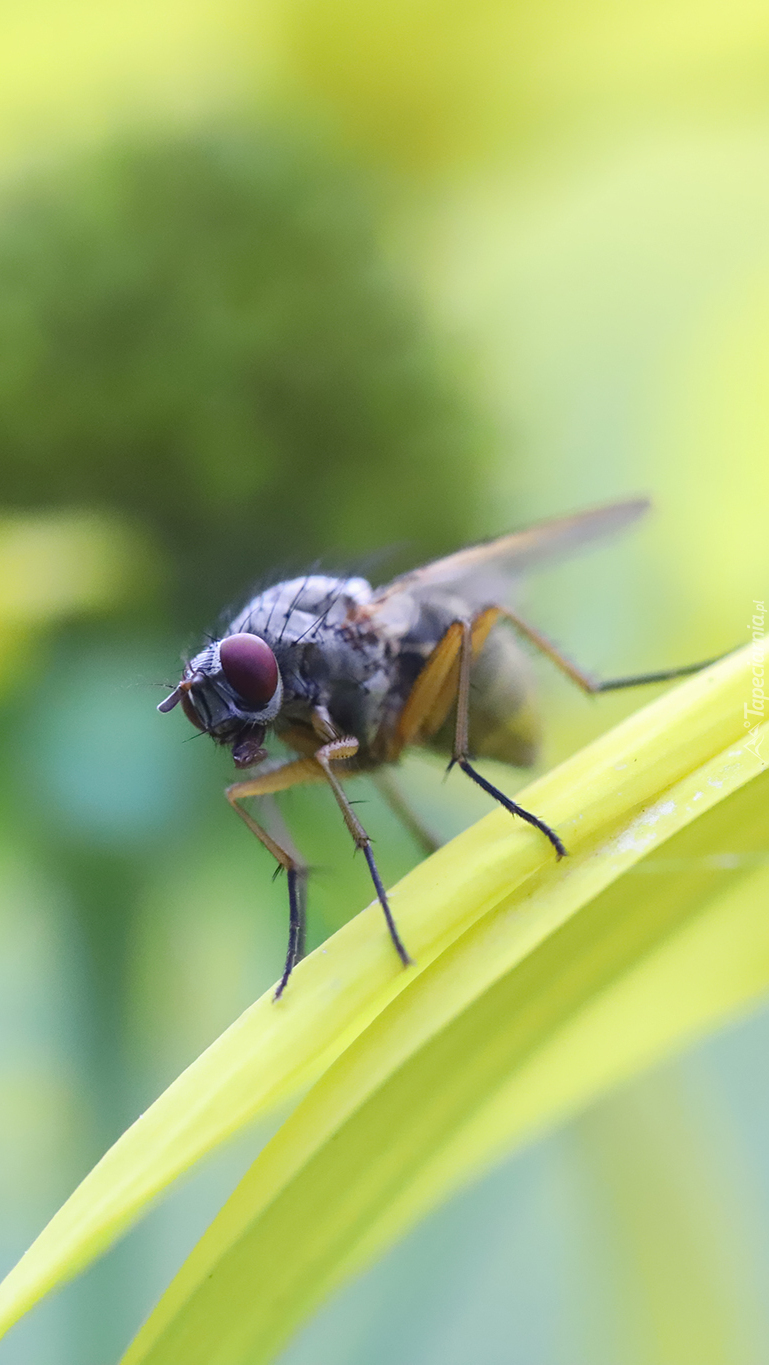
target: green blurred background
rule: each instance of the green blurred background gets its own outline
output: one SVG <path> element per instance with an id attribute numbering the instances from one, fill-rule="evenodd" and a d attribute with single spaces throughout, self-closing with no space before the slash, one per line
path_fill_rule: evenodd
<path id="1" fill-rule="evenodd" d="M 324 0 L 209 3 L 33 0 L 0 16 L 0 1253 L 8 1267 L 106 1146 L 280 971 L 286 932 L 285 891 L 220 797 L 231 768 L 182 718 L 154 711 L 183 654 L 259 584 L 319 563 L 380 578 L 478 537 L 629 493 L 651 493 L 655 513 L 635 534 L 531 580 L 527 611 L 586 666 L 609 675 L 709 657 L 746 639 L 753 601 L 769 593 L 769 9 L 753 0 L 544 3 Z M 476 1365 L 756 1365 L 769 1359 L 769 1017 L 761 1011 L 597 1105 L 452 1202 L 325 1309 L 281 1358 L 282 1365 Z M 0 1365 L 109 1365 L 262 1142 L 261 1130 L 197 1174 L 83 1279 L 35 1312 L 0 1345 Z M 283 809 L 312 862 L 311 943 L 316 944 L 371 898 L 329 793 L 287 793 Z M 547 736 L 543 766 L 567 754 L 640 703 L 638 694 L 587 701 L 538 664 Z M 426 759 L 409 759 L 403 776 L 422 812 L 448 836 L 486 810 L 485 799 Z M 419 856 L 367 783 L 358 783 L 386 880 L 398 878 Z M 511 792 L 526 774 L 497 772 Z"/>

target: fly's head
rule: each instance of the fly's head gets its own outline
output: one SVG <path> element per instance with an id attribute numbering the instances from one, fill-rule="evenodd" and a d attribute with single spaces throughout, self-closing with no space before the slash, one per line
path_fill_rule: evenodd
<path id="1" fill-rule="evenodd" d="M 246 768 L 267 756 L 263 744 L 267 727 L 277 717 L 282 701 L 282 680 L 275 655 L 263 639 L 251 633 L 236 633 L 209 645 L 185 665 L 182 679 L 174 690 L 157 708 L 162 712 L 168 712 L 179 703 L 190 721 L 200 730 L 211 735 L 218 744 L 231 746 L 236 768 Z"/>

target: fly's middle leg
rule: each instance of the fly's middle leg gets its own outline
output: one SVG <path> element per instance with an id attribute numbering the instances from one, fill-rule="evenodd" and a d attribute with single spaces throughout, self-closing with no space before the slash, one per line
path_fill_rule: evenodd
<path id="1" fill-rule="evenodd" d="M 373 854 L 370 837 L 361 823 L 331 766 L 333 762 L 353 758 L 360 744 L 355 737 L 349 736 L 331 740 L 316 751 L 315 760 L 320 766 L 333 791 L 347 827 L 357 847 L 363 852 L 387 925 L 394 946 L 404 966 L 410 966 L 412 961 L 400 937 Z"/>
<path id="2" fill-rule="evenodd" d="M 397 780 L 387 766 L 373 774 L 373 781 L 392 811 L 427 856 L 435 852 L 445 841 L 438 833 L 426 824 L 414 809 L 402 790 Z"/>

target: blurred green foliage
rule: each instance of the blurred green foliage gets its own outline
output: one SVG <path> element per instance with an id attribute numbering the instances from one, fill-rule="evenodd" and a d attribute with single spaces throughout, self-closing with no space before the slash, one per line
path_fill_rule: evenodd
<path id="1" fill-rule="evenodd" d="M 490 441 L 459 381 L 457 366 L 381 247 L 370 180 L 308 139 L 265 132 L 201 133 L 110 147 L 7 186 L 0 198 L 0 421 L 4 501 L 27 508 L 65 502 L 128 511 L 153 528 L 162 547 L 176 558 L 183 613 L 199 622 L 276 565 L 301 570 L 325 549 L 360 556 L 393 543 L 411 559 L 449 548 L 461 540 L 476 492 L 474 472 Z"/>

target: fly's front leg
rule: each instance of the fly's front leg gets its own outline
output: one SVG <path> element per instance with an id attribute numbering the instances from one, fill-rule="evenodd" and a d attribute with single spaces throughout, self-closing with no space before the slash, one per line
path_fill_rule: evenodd
<path id="1" fill-rule="evenodd" d="M 370 838 L 357 816 L 331 766 L 333 762 L 352 758 L 358 752 L 359 742 L 354 736 L 331 739 L 319 748 L 314 756 L 333 791 L 346 825 L 357 848 L 361 849 L 366 859 L 379 902 L 382 908 L 394 946 L 404 966 L 411 965 L 411 960 L 398 932 L 372 851 Z M 316 731 L 328 733 L 327 714 L 319 707 L 319 713 L 314 719 Z"/>
<path id="2" fill-rule="evenodd" d="M 226 789 L 225 794 L 229 803 L 250 830 L 286 871 L 289 897 L 289 941 L 284 969 L 274 997 L 277 1001 L 282 994 L 294 967 L 304 954 L 306 915 L 306 898 L 307 866 L 294 846 L 285 830 L 281 830 L 282 843 L 277 840 L 244 809 L 240 802 L 247 797 L 268 795 L 305 781 L 317 780 L 317 769 L 312 760 L 298 759 L 284 764 L 253 779 L 235 783 Z"/>
<path id="3" fill-rule="evenodd" d="M 469 710 L 471 667 L 473 656 L 473 624 L 469 621 L 460 622 L 462 630 L 460 647 L 455 738 L 451 766 L 456 764 L 479 786 L 498 801 L 512 814 L 518 816 L 538 829 L 549 839 L 559 859 L 566 854 L 566 849 L 556 832 L 537 816 L 518 805 L 478 773 L 469 761 Z"/>
<path id="4" fill-rule="evenodd" d="M 297 870 L 296 890 L 299 901 L 298 932 L 295 961 L 301 961 L 306 953 L 306 914 L 307 888 L 309 868 L 293 840 L 284 820 L 277 802 L 272 793 L 262 797 L 265 816 L 264 826 L 271 837 L 292 860 Z"/>

